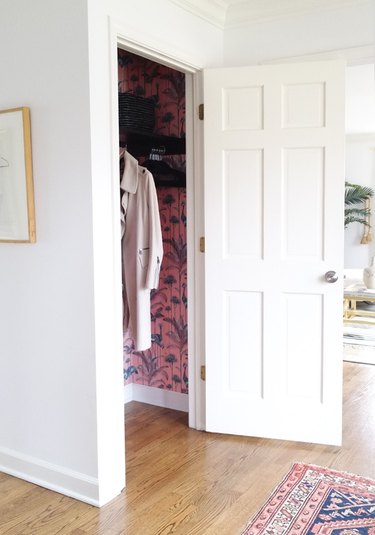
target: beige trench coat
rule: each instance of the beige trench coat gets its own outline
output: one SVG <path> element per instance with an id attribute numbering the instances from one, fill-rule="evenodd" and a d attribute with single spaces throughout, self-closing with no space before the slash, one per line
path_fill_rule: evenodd
<path id="1" fill-rule="evenodd" d="M 158 203 L 155 185 L 152 174 L 145 168 L 140 166 L 135 158 L 125 151 L 124 156 L 125 166 L 120 186 L 122 191 L 121 204 L 123 272 L 124 294 L 124 327 L 135 340 L 135 350 L 145 350 L 151 346 L 151 327 L 150 290 L 158 288 L 160 270 L 163 254 L 163 246 Z"/>

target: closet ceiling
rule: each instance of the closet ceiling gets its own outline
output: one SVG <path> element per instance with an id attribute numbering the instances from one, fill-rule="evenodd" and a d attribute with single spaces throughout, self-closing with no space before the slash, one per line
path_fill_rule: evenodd
<path id="1" fill-rule="evenodd" d="M 360 4 L 368 4 L 372 0 L 169 0 L 184 9 L 223 29 L 240 26 L 244 24 L 255 23 L 302 14 L 307 14 L 319 11 L 325 11 L 350 6 L 357 6 Z"/>

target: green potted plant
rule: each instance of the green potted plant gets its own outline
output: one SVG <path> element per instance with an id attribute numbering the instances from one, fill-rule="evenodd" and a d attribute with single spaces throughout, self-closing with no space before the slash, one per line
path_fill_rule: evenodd
<path id="1" fill-rule="evenodd" d="M 374 190 L 369 187 L 350 183 L 346 180 L 345 185 L 345 228 L 352 223 L 357 222 L 366 226 L 367 227 L 371 227 L 370 222 L 371 209 L 369 203 L 370 198 L 374 197 Z"/>

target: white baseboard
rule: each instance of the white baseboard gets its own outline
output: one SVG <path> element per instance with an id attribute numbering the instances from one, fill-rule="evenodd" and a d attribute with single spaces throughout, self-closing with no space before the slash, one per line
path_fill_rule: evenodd
<path id="1" fill-rule="evenodd" d="M 124 386 L 124 404 L 129 403 L 127 402 L 133 401 L 133 383 L 131 383 Z"/>
<path id="2" fill-rule="evenodd" d="M 102 505 L 99 499 L 99 484 L 98 479 L 87 475 L 19 452 L 15 450 L 2 447 L 0 451 L 0 471 L 78 500 L 98 507 Z M 129 384 L 124 387 L 124 403 L 131 401 L 136 401 L 185 412 L 189 411 L 188 395 L 143 385 Z"/>
<path id="3" fill-rule="evenodd" d="M 0 448 L 0 471 L 35 484 L 95 506 L 100 506 L 99 499 L 99 487 L 97 479 L 86 475 L 82 473 L 67 469 L 61 466 L 50 463 L 44 461 L 7 448 Z"/>
<path id="4" fill-rule="evenodd" d="M 127 403 L 131 401 L 136 401 L 184 412 L 189 412 L 189 402 L 188 395 L 167 390 L 132 383 L 124 386 L 124 403 Z"/>

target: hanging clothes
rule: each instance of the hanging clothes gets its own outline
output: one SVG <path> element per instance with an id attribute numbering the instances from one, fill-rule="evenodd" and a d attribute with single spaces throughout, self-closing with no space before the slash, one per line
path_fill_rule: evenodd
<path id="1" fill-rule="evenodd" d="M 151 346 L 150 290 L 158 288 L 160 270 L 163 254 L 163 247 L 159 211 L 156 190 L 152 174 L 145 168 L 139 165 L 137 160 L 126 151 L 122 157 L 124 161 L 124 171 L 122 175 L 120 186 L 122 192 L 121 201 L 122 246 L 123 266 L 124 301 L 124 329 L 128 330 L 134 341 L 136 350 L 145 350 Z"/>

